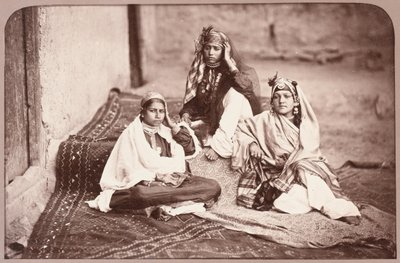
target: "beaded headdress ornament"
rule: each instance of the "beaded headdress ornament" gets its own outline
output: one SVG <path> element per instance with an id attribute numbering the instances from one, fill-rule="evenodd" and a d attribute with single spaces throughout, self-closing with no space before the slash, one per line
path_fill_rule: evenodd
<path id="1" fill-rule="evenodd" d="M 292 81 L 288 79 L 280 77 L 278 77 L 278 73 L 276 73 L 273 78 L 269 78 L 268 81 L 269 86 L 272 88 L 271 93 L 271 99 L 272 101 L 273 94 L 278 90 L 287 90 L 291 92 L 296 102 L 297 100 L 298 102 L 298 96 L 296 86 L 297 86 L 297 82 L 296 81 Z"/>

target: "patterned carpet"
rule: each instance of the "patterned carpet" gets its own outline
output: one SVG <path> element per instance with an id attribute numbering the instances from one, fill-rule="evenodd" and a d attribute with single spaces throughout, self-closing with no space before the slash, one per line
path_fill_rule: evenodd
<path id="1" fill-rule="evenodd" d="M 391 214 L 368 204 L 368 200 L 359 199 L 355 200 L 362 214 L 361 223 L 356 226 L 345 223 L 338 220 L 332 220 L 317 211 L 312 211 L 306 214 L 291 215 L 274 211 L 257 211 L 236 205 L 237 189 L 240 175 L 230 168 L 230 159 L 219 159 L 211 164 L 202 153 L 190 162 L 192 173 L 217 180 L 222 189 L 222 193 L 217 203 L 207 211 L 195 214 L 201 217 L 221 224 L 227 228 L 256 235 L 267 240 L 300 248 L 324 248 L 342 244 L 352 245 L 357 244 L 376 246 L 381 246 L 386 249 L 392 247 L 394 250 L 395 230 L 395 217 Z M 350 181 L 367 176 L 364 169 L 357 169 L 352 165 L 348 165 L 337 170 L 341 183 L 346 184 Z"/>
<path id="2" fill-rule="evenodd" d="M 60 145 L 57 161 L 57 177 L 56 188 L 45 209 L 35 226 L 22 257 L 28 259 L 138 258 L 245 258 L 282 259 L 363 259 L 392 258 L 396 257 L 393 245 L 382 239 L 375 247 L 358 245 L 349 246 L 344 244 L 326 248 L 297 248 L 269 241 L 255 235 L 228 229 L 217 223 L 190 214 L 175 217 L 166 222 L 145 217 L 141 211 L 112 211 L 106 214 L 89 208 L 84 201 L 93 199 L 100 190 L 98 184 L 104 165 L 119 134 L 133 119 L 139 111 L 138 103 L 140 99 L 131 94 L 122 94 L 112 91 L 107 102 L 98 111 L 90 122 L 76 135 L 72 136 Z M 344 179 L 343 188 L 353 200 L 367 202 L 390 214 L 395 214 L 395 169 L 356 169 L 351 167 L 342 170 L 339 176 Z M 169 100 L 169 111 L 175 115 L 181 107 L 180 101 Z"/>

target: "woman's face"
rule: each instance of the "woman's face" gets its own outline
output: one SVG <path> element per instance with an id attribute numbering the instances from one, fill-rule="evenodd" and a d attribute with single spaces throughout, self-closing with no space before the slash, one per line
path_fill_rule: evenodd
<path id="1" fill-rule="evenodd" d="M 294 101 L 294 98 L 291 92 L 287 90 L 279 90 L 274 92 L 272 99 L 272 106 L 274 111 L 279 114 L 283 115 L 288 118 L 293 117 L 293 108 L 299 104 Z"/>
<path id="2" fill-rule="evenodd" d="M 158 127 L 163 121 L 165 117 L 165 107 L 163 103 L 159 101 L 153 101 L 148 107 L 143 110 L 143 122 L 150 126 L 154 127 Z"/>
<path id="3" fill-rule="evenodd" d="M 221 45 L 210 43 L 208 43 L 204 45 L 203 49 L 203 53 L 205 60 L 206 63 L 216 63 L 220 61 L 222 57 L 223 49 Z"/>

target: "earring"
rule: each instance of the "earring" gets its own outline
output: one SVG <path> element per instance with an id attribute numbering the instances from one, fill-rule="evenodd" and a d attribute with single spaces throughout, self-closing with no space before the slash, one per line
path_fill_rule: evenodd
<path id="1" fill-rule="evenodd" d="M 293 109 L 293 114 L 296 115 L 299 113 L 299 110 L 297 106 L 296 105 Z"/>

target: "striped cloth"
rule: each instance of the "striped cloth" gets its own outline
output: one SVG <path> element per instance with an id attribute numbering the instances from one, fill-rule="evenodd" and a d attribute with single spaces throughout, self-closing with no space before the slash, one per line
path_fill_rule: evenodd
<path id="1" fill-rule="evenodd" d="M 338 182 L 336 176 L 328 166 L 325 159 L 321 154 L 319 147 L 320 140 L 319 133 L 319 125 L 317 119 L 311 106 L 300 87 L 297 87 L 297 92 L 300 111 L 301 124 L 297 127 L 290 120 L 284 116 L 271 111 L 267 111 L 246 120 L 238 126 L 238 131 L 234 139 L 234 146 L 232 162 L 232 167 L 239 170 L 242 174 L 239 189 L 238 203 L 248 207 L 252 207 L 267 193 L 259 189 L 263 187 L 262 183 L 268 181 L 267 190 L 269 185 L 281 192 L 288 192 L 294 183 L 306 185 L 306 174 L 316 175 L 322 178 L 331 189 L 336 198 L 340 197 L 344 197 Z M 253 164 L 249 152 L 249 148 L 252 143 L 256 143 L 263 152 L 263 157 L 261 167 Z M 286 86 L 289 82 L 282 78 L 278 78 L 276 82 Z M 272 199 L 278 196 L 269 194 Z"/>

